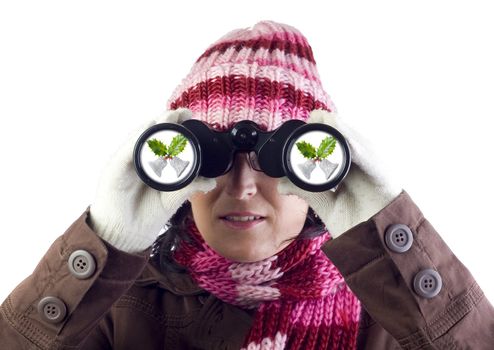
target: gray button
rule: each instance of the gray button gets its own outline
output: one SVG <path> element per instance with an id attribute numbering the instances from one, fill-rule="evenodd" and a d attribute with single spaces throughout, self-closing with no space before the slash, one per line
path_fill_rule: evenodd
<path id="1" fill-rule="evenodd" d="M 73 252 L 70 256 L 68 260 L 68 267 L 73 276 L 79 279 L 86 279 L 92 276 L 96 268 L 96 264 L 94 259 L 91 254 L 84 250 L 78 250 Z"/>
<path id="2" fill-rule="evenodd" d="M 387 246 L 390 250 L 394 252 L 401 253 L 408 251 L 412 245 L 413 241 L 413 236 L 412 232 L 408 226 L 401 224 L 393 224 L 386 229 L 385 236 L 385 242 Z"/>
<path id="3" fill-rule="evenodd" d="M 437 295 L 440 291 L 442 287 L 442 279 L 439 273 L 432 269 L 425 269 L 416 274 L 414 278 L 413 285 L 415 292 L 419 295 L 425 298 L 432 298 Z"/>
<path id="4" fill-rule="evenodd" d="M 67 309 L 65 305 L 59 298 L 49 296 L 42 299 L 38 304 L 38 312 L 43 320 L 50 323 L 58 323 L 62 321 L 65 317 L 67 313 Z"/>

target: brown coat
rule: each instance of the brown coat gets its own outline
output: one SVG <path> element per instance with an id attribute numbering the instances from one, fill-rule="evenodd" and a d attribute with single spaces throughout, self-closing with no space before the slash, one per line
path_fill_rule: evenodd
<path id="1" fill-rule="evenodd" d="M 163 274 L 148 261 L 149 251 L 134 255 L 119 251 L 100 239 L 87 224 L 89 208 L 52 245 L 31 276 L 26 279 L 9 295 L 0 308 L 0 349 L 239 349 L 252 321 L 252 314 L 219 300 L 196 285 L 187 274 L 171 273 Z M 494 310 L 469 272 L 449 249 L 409 196 L 404 190 L 400 196 L 369 220 L 358 225 L 323 247 L 324 252 L 337 266 L 363 305 L 358 340 L 358 349 L 494 349 Z M 425 298 L 418 295 L 413 285 L 414 276 L 426 267 L 436 270 L 442 278 L 442 287 L 435 297 Z M 394 252 L 385 242 L 386 230 L 393 224 L 405 224 L 413 234 L 413 242 L 409 250 L 403 253 Z M 78 279 L 69 269 L 67 263 L 72 252 L 82 249 L 89 252 L 96 262 L 96 269 L 87 279 Z M 38 312 L 39 301 L 47 296 L 57 297 L 64 304 L 48 304 Z M 57 322 L 47 322 L 45 312 L 52 312 Z M 66 306 L 66 315 L 57 313 Z"/>

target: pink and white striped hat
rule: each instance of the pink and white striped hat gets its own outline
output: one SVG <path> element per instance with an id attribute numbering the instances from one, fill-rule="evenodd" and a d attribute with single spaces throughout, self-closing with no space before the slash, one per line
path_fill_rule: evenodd
<path id="1" fill-rule="evenodd" d="M 194 119 L 202 120 L 217 130 L 225 130 L 240 120 L 253 120 L 263 129 L 269 131 L 277 128 L 285 121 L 291 119 L 307 120 L 311 111 L 317 109 L 337 111 L 329 96 L 322 87 L 312 50 L 306 38 L 294 27 L 272 21 L 260 21 L 251 28 L 233 30 L 208 47 L 204 53 L 198 58 L 189 73 L 175 90 L 167 104 L 167 109 L 173 110 L 184 106 L 192 111 Z"/>

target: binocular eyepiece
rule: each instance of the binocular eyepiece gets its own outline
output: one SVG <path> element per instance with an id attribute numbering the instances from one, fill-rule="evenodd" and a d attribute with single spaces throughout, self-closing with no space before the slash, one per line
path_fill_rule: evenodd
<path id="1" fill-rule="evenodd" d="M 169 123 L 160 123 L 149 128 L 138 139 L 134 148 L 134 165 L 137 173 L 143 182 L 155 189 L 162 191 L 173 191 L 185 187 L 198 176 L 213 178 L 226 174 L 232 167 L 236 152 L 249 152 L 251 163 L 255 159 L 255 170 L 262 171 L 268 176 L 277 178 L 286 176 L 296 185 L 305 190 L 315 192 L 330 190 L 335 191 L 338 185 L 348 173 L 351 162 L 350 148 L 344 136 L 337 130 L 329 125 L 318 123 L 306 123 L 300 120 L 288 120 L 275 130 L 269 132 L 261 130 L 255 122 L 247 120 L 240 121 L 225 131 L 217 131 L 197 119 L 188 119 L 181 124 Z"/>

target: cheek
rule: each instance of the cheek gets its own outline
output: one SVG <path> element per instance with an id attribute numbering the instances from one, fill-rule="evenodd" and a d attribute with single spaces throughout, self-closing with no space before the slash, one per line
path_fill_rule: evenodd
<path id="1" fill-rule="evenodd" d="M 279 218 L 284 224 L 284 226 L 301 228 L 305 222 L 308 211 L 309 206 L 306 201 L 294 195 L 287 196 L 281 196 L 285 198 L 280 199 L 280 209 L 279 211 L 281 214 Z"/>
<path id="2" fill-rule="evenodd" d="M 189 199 L 190 203 L 191 203 L 192 207 L 196 207 L 198 209 L 203 208 L 207 208 L 211 209 L 212 204 L 214 204 L 217 200 L 220 194 L 222 189 L 217 185 L 215 189 L 206 193 L 202 192 L 197 192 L 192 195 Z"/>
<path id="3" fill-rule="evenodd" d="M 195 220 L 198 226 L 202 226 L 201 222 L 202 223 L 209 217 L 208 212 L 209 214 L 208 208 L 210 209 L 212 205 L 212 199 L 210 195 L 202 193 L 197 193 L 191 196 L 189 200 L 191 204 L 192 213 Z"/>
<path id="4" fill-rule="evenodd" d="M 200 232 L 206 234 L 211 231 L 214 224 L 214 210 L 218 203 L 218 200 L 221 192 L 218 188 L 214 190 L 206 193 L 198 192 L 191 196 L 189 200 L 191 204 L 192 215 L 197 226 Z"/>
<path id="5" fill-rule="evenodd" d="M 309 206 L 306 201 L 295 195 L 282 195 L 278 192 L 277 187 L 280 180 L 268 177 L 264 182 L 266 185 L 262 189 L 265 199 L 270 202 L 273 208 L 277 213 L 278 219 L 289 223 L 290 224 L 296 223 L 302 219 L 302 225 L 305 221 Z"/>

